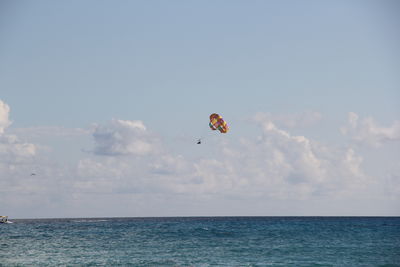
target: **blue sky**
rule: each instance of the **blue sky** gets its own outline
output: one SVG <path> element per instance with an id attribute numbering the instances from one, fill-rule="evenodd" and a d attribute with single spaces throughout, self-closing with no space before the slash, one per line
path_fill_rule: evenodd
<path id="1" fill-rule="evenodd" d="M 399 165 L 400 63 L 399 3 L 394 1 L 59 1 L 2 1 L 0 5 L 0 138 L 0 190 L 10 200 L 0 202 L 0 211 L 15 217 L 231 215 L 399 215 L 400 173 Z M 208 131 L 208 115 L 217 111 L 228 121 L 232 130 L 225 136 Z M 193 145 L 198 137 L 205 137 L 202 146 Z M 33 169 L 38 175 L 29 176 Z"/>

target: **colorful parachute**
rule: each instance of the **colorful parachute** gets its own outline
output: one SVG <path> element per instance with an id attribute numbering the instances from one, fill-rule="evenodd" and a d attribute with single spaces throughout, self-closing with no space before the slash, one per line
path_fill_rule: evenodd
<path id="1" fill-rule="evenodd" d="M 222 133 L 227 133 L 229 130 L 229 128 L 227 124 L 224 120 L 219 114 L 214 113 L 210 115 L 210 121 L 209 125 L 212 130 L 217 130 L 217 129 Z"/>

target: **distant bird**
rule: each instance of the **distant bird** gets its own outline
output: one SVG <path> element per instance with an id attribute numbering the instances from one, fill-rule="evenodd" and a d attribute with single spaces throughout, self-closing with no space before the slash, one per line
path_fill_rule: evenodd
<path id="1" fill-rule="evenodd" d="M 30 177 L 31 176 L 37 175 L 35 173 L 31 173 Z"/>

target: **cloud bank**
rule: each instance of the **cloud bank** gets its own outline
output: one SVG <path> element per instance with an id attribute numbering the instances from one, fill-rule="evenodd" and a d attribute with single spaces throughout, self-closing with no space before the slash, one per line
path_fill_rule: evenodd
<path id="1" fill-rule="evenodd" d="M 235 145 L 225 142 L 208 144 L 214 151 L 212 157 L 203 158 L 195 162 L 180 155 L 173 155 L 163 148 L 158 138 L 148 134 L 143 123 L 138 121 L 124 121 L 114 120 L 106 125 L 96 127 L 93 136 L 95 143 L 94 153 L 103 157 L 82 159 L 79 164 L 79 176 L 86 181 L 77 183 L 77 188 L 102 192 L 154 192 L 192 194 L 247 195 L 247 194 L 284 199 L 294 197 L 306 198 L 315 195 L 345 194 L 362 187 L 368 180 L 361 167 L 363 158 L 351 148 L 342 149 L 326 147 L 303 136 L 293 136 L 276 126 L 271 120 L 257 118 L 262 134 L 254 139 L 242 139 Z"/>
<path id="2" fill-rule="evenodd" d="M 348 204 L 361 203 L 349 210 L 350 214 L 363 206 L 367 213 L 372 200 L 380 199 L 373 211 L 378 211 L 383 203 L 391 203 L 393 213 L 393 202 L 399 199 L 398 193 L 400 189 L 399 173 L 391 173 L 379 179 L 365 171 L 364 156 L 352 144 L 336 146 L 324 144 L 301 135 L 294 135 L 276 125 L 282 117 L 264 113 L 255 114 L 253 121 L 259 130 L 254 137 L 240 137 L 236 140 L 228 139 L 221 135 L 216 135 L 199 146 L 180 146 L 182 153 L 170 151 L 160 136 L 148 129 L 143 121 L 114 119 L 104 124 L 96 124 L 87 130 L 69 131 L 73 137 L 85 133 L 93 142 L 93 148 L 70 163 L 61 162 L 51 157 L 50 151 L 44 151 L 44 156 L 37 153 L 39 145 L 28 142 L 23 142 L 15 135 L 6 134 L 10 125 L 9 116 L 10 109 L 4 102 L 0 102 L 1 111 L 0 158 L 0 190 L 4 197 L 0 203 L 8 214 L 15 212 L 21 217 L 50 216 L 66 217 L 70 216 L 150 216 L 203 215 L 227 215 L 220 212 L 229 210 L 231 215 L 316 215 L 335 210 L 335 215 L 343 214 Z M 341 130 L 358 142 L 362 140 L 375 145 L 398 140 L 398 122 L 387 128 L 380 127 L 371 118 L 360 122 L 356 113 L 350 113 L 349 124 Z M 59 128 L 38 127 L 27 131 L 35 135 L 59 133 Z M 315 113 L 304 121 L 318 121 L 322 117 Z M 197 157 L 187 156 L 186 150 Z M 33 169 L 39 174 L 30 176 Z M 206 148 L 206 152 L 198 148 Z"/>

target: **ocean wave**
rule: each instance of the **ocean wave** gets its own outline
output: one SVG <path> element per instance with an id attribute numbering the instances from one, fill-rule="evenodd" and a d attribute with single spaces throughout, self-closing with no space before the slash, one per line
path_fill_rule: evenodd
<path id="1" fill-rule="evenodd" d="M 102 219 L 83 219 L 81 220 L 74 220 L 71 222 L 80 223 L 95 222 L 106 222 L 110 220 Z"/>

